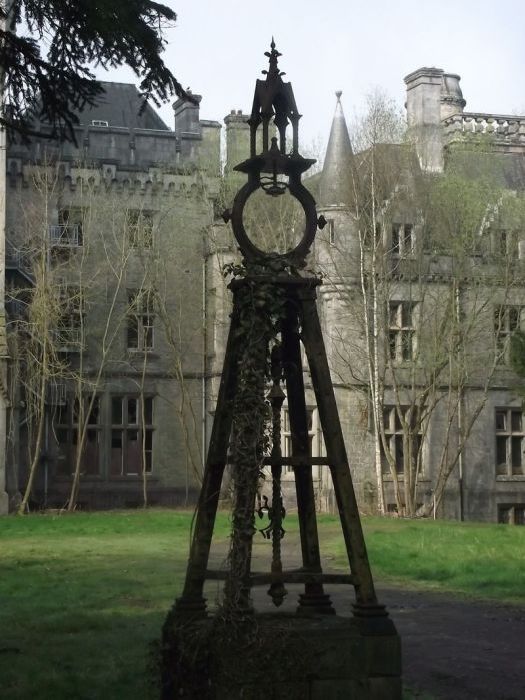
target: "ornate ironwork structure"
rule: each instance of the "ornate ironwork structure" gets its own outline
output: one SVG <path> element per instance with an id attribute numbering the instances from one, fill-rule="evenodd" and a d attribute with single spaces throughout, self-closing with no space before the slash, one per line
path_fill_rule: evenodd
<path id="1" fill-rule="evenodd" d="M 336 611 L 324 589 L 325 584 L 350 584 L 355 590 L 354 615 L 375 628 L 383 621 L 393 629 L 384 607 L 378 603 L 371 574 L 316 305 L 316 288 L 321 282 L 317 277 L 301 273 L 317 231 L 325 222 L 323 217 L 318 218 L 314 198 L 301 182 L 302 175 L 315 161 L 303 158 L 299 152 L 298 126 L 300 117 L 290 83 L 284 82 L 278 66 L 279 54 L 272 39 L 266 79 L 257 81 L 250 120 L 250 157 L 235 169 L 247 175 L 247 182 L 236 195 L 231 212 L 225 212 L 224 219 L 231 222 L 234 234 L 247 265 L 247 277 L 232 282 L 233 310 L 223 370 L 184 589 L 175 606 L 175 618 L 200 617 L 207 615 L 203 587 L 206 579 L 227 579 L 227 572 L 208 570 L 208 560 L 223 475 L 227 463 L 239 369 L 243 341 L 239 318 L 242 298 L 249 285 L 271 284 L 284 300 L 284 312 L 280 325 L 280 337 L 271 354 L 271 386 L 268 396 L 272 414 L 271 450 L 264 460 L 272 475 L 272 500 L 259 508 L 259 515 L 267 514 L 270 523 L 262 532 L 272 541 L 271 572 L 251 572 L 251 539 L 245 553 L 242 605 L 249 609 L 251 585 L 269 583 L 269 594 L 278 606 L 286 594 L 285 584 L 304 584 L 304 590 L 299 597 L 298 612 L 332 614 Z M 260 189 L 272 197 L 279 197 L 287 190 L 301 204 L 305 217 L 305 228 L 297 245 L 283 253 L 267 253 L 257 247 L 248 237 L 242 218 L 249 196 Z M 327 465 L 330 470 L 350 566 L 350 574 L 329 574 L 322 572 L 312 473 L 312 465 Z M 303 566 L 297 570 L 283 570 L 281 551 L 284 511 L 281 487 L 282 466 L 292 466 L 295 478 Z M 310 452 L 301 345 L 308 362 L 326 449 L 326 457 L 312 457 Z M 288 407 L 292 448 L 290 457 L 281 454 L 281 413 L 286 398 Z M 262 132 L 262 151 L 257 153 L 259 128 Z M 292 125 L 292 143 L 287 142 L 287 128 Z M 256 263 L 257 275 L 250 273 L 250 263 Z M 271 137 L 272 127 L 279 135 Z"/>

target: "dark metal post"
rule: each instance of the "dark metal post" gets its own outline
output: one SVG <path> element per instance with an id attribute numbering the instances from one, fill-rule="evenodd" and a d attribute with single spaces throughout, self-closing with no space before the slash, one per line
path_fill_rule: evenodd
<path id="1" fill-rule="evenodd" d="M 226 349 L 226 356 L 230 360 L 224 364 L 210 442 L 204 473 L 187 570 L 184 588 L 181 597 L 177 599 L 175 606 L 175 615 L 206 616 L 206 602 L 203 596 L 203 589 L 219 499 L 221 486 L 226 463 L 232 420 L 233 399 L 236 391 L 238 358 L 240 343 L 238 313 L 233 311 Z"/>
<path id="2" fill-rule="evenodd" d="M 283 361 L 287 388 L 290 426 L 292 437 L 292 456 L 299 459 L 299 463 L 294 465 L 294 470 L 300 531 L 303 566 L 304 570 L 313 573 L 322 573 L 316 514 L 315 497 L 313 482 L 303 375 L 300 346 L 298 313 L 296 299 L 288 299 L 286 317 L 283 327 Z M 299 609 L 331 614 L 335 613 L 328 595 L 324 593 L 322 582 L 305 583 L 305 592 L 300 596 Z"/>

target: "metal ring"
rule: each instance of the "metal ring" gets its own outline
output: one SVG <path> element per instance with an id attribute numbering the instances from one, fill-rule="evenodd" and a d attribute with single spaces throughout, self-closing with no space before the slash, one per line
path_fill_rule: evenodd
<path id="1" fill-rule="evenodd" d="M 317 231 L 317 221 L 316 204 L 314 198 L 301 182 L 292 177 L 288 186 L 290 193 L 302 206 L 305 216 L 305 228 L 301 239 L 297 246 L 285 253 L 276 256 L 275 253 L 265 252 L 253 244 L 246 232 L 243 220 L 244 209 L 249 197 L 261 187 L 258 177 L 249 180 L 238 192 L 234 200 L 232 211 L 232 226 L 235 238 L 244 257 L 248 260 L 253 261 L 279 258 L 291 264 L 301 266 L 309 252 Z"/>

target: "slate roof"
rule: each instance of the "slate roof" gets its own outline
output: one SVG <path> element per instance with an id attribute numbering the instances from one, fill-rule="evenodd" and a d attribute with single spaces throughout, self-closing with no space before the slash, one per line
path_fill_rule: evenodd
<path id="1" fill-rule="evenodd" d="M 511 153 L 488 151 L 484 152 L 474 146 L 470 149 L 452 144 L 446 150 L 446 170 L 455 172 L 469 179 L 484 178 L 492 181 L 495 186 L 516 190 L 523 190 L 525 186 L 525 154 L 516 152 Z"/>
<path id="2" fill-rule="evenodd" d="M 319 206 L 339 205 L 351 207 L 354 201 L 353 192 L 354 188 L 352 179 L 353 165 L 353 153 L 347 126 L 340 99 L 342 92 L 336 92 L 337 101 L 322 172 L 319 183 Z"/>
<path id="3" fill-rule="evenodd" d="M 140 113 L 143 102 L 135 85 L 126 83 L 101 82 L 105 92 L 99 99 L 97 104 L 93 107 L 88 106 L 78 115 L 82 125 L 90 125 L 93 120 L 100 120 L 107 121 L 109 127 L 120 127 L 144 129 L 152 129 L 170 131 L 169 128 L 150 105 L 146 104 L 144 110 Z"/>

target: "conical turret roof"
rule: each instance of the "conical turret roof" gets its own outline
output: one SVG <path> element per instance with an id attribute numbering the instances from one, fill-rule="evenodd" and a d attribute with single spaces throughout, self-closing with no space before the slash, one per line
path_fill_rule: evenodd
<path id="1" fill-rule="evenodd" d="M 354 200 L 354 185 L 352 176 L 353 168 L 353 153 L 347 126 L 340 99 L 343 92 L 336 92 L 337 101 L 319 186 L 319 206 L 345 206 L 352 207 Z"/>

